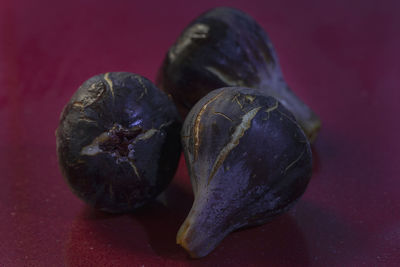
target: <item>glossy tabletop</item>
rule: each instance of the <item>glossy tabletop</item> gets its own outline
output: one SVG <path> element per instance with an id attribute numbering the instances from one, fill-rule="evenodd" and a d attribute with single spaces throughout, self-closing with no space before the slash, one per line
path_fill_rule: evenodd
<path id="1" fill-rule="evenodd" d="M 400 111 L 400 5 L 398 1 L 289 1 L 164 1 L 54 1 L 2 0 L 0 7 L 0 266 L 322 266 L 400 266 L 400 121 L 398 115 Z M 213 253 L 203 259 L 191 260 L 175 242 L 176 232 L 190 208 L 193 198 L 185 163 L 181 160 L 177 174 L 166 192 L 152 205 L 133 214 L 111 215 L 93 210 L 72 194 L 62 177 L 57 163 L 54 134 L 62 108 L 82 82 L 95 74 L 113 71 L 127 71 L 140 74 L 154 81 L 157 70 L 168 48 L 191 20 L 209 8 L 223 5 L 238 7 L 253 16 L 267 31 L 278 53 L 285 78 L 293 90 L 322 118 L 322 130 L 313 147 L 314 165 L 313 176 L 305 194 L 291 211 L 262 226 L 236 232 L 227 237 Z"/>

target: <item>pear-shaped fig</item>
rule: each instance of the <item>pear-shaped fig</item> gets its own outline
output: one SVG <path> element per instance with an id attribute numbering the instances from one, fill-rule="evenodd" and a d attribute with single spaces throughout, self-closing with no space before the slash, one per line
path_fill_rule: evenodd
<path id="1" fill-rule="evenodd" d="M 215 89 L 228 86 L 239 86 L 257 88 L 278 99 L 282 105 L 292 112 L 310 140 L 314 140 L 320 128 L 320 121 L 316 114 L 290 90 L 283 77 L 276 53 L 267 35 L 260 25 L 250 16 L 236 9 L 224 7 L 220 7 L 211 10 L 203 14 L 190 23 L 175 43 L 169 50 L 159 71 L 157 85 L 172 96 L 183 118 L 195 103 L 209 92 Z"/>
<path id="2" fill-rule="evenodd" d="M 72 190 L 75 194 L 88 203 L 98 209 L 110 212 L 128 212 L 142 206 L 157 196 L 170 182 L 176 170 L 181 151 L 180 133 L 181 127 L 181 119 L 175 106 L 166 94 L 145 78 L 135 74 L 123 72 L 117 72 L 97 75 L 86 81 L 75 93 L 65 107 L 61 115 L 59 126 L 56 132 L 58 157 L 61 170 Z"/>
<path id="3" fill-rule="evenodd" d="M 192 257 L 203 257 L 215 248 L 222 239 L 231 232 L 240 228 L 265 223 L 273 217 L 287 210 L 298 200 L 305 190 L 311 176 L 312 166 L 312 157 L 309 141 L 291 113 L 275 98 L 264 95 L 260 90 L 236 87 L 219 89 L 209 93 L 196 104 L 185 119 L 182 131 L 182 140 L 185 157 L 192 183 L 195 198 L 191 211 L 178 232 L 177 243 L 184 247 Z"/>

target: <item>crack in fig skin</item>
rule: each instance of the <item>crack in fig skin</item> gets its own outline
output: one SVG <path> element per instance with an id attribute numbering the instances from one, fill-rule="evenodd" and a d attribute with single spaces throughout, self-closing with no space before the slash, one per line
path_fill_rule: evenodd
<path id="1" fill-rule="evenodd" d="M 258 107 L 253 109 L 247 113 L 242 117 L 242 122 L 236 127 L 231 140 L 220 152 L 212 168 L 211 173 L 208 179 L 208 184 L 210 183 L 214 176 L 216 172 L 223 163 L 226 158 L 229 154 L 239 143 L 240 139 L 250 127 L 252 119 L 253 119 L 261 108 L 262 107 Z"/>
<path id="2" fill-rule="evenodd" d="M 262 224 L 287 210 L 295 204 L 304 192 L 311 177 L 312 165 L 312 157 L 309 141 L 291 113 L 273 97 L 264 95 L 260 90 L 238 87 L 220 88 L 209 93 L 194 106 L 185 120 L 181 134 L 185 157 L 187 163 L 195 197 L 193 205 L 187 217 L 178 231 L 176 241 L 194 258 L 204 257 L 216 248 L 221 241 L 230 233 L 240 228 Z M 197 134 L 201 142 L 198 148 L 198 157 L 194 160 L 194 141 L 193 128 L 197 127 L 196 120 L 201 110 L 202 130 Z M 215 114 L 216 110 L 225 116 Z"/>
<path id="3" fill-rule="evenodd" d="M 221 92 L 207 102 L 200 110 L 196 118 L 193 132 L 194 138 L 194 158 L 196 161 L 198 154 L 198 148 L 200 144 L 199 134 L 200 132 L 200 123 L 202 116 L 208 105 L 214 101 L 224 93 L 222 92 Z"/>
<path id="4" fill-rule="evenodd" d="M 299 156 L 284 169 L 284 173 L 285 175 L 287 171 L 293 166 L 294 166 L 294 163 L 295 165 L 297 161 L 298 162 L 304 154 L 305 152 L 305 150 L 303 150 Z"/>
<path id="5" fill-rule="evenodd" d="M 113 98 L 114 100 L 115 96 L 114 91 L 113 84 L 109 77 L 110 73 L 106 73 L 104 76 L 104 80 L 106 81 L 108 85 Z"/>
<path id="6" fill-rule="evenodd" d="M 213 112 L 214 114 L 219 115 L 223 117 L 232 122 L 233 120 L 230 118 L 225 114 L 221 112 Z"/>

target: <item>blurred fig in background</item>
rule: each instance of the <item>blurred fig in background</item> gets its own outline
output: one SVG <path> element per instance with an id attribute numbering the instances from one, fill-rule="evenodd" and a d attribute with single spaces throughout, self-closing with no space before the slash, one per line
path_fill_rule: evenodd
<path id="1" fill-rule="evenodd" d="M 172 96 L 182 116 L 185 117 L 194 104 L 209 92 L 215 89 L 228 86 L 239 86 L 257 88 L 274 97 L 293 114 L 311 142 L 315 139 L 320 128 L 320 121 L 317 115 L 290 90 L 283 77 L 276 53 L 266 33 L 252 17 L 236 9 L 224 7 L 220 7 L 211 10 L 201 15 L 188 25 L 174 44 L 169 50 L 158 73 L 157 85 Z"/>

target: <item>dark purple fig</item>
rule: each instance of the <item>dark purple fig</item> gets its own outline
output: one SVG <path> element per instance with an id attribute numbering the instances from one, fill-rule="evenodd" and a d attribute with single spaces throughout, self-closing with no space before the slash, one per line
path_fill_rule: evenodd
<path id="1" fill-rule="evenodd" d="M 183 32 L 176 42 L 169 50 L 159 71 L 157 82 L 158 86 L 172 96 L 183 118 L 195 103 L 209 92 L 215 89 L 228 86 L 240 86 L 258 88 L 264 92 L 276 98 L 294 115 L 308 137 L 311 141 L 315 139 L 320 127 L 320 121 L 316 114 L 290 90 L 283 77 L 276 53 L 266 33 L 254 19 L 242 12 L 233 8 L 220 7 L 211 10 L 203 14 L 193 21 Z"/>
<path id="2" fill-rule="evenodd" d="M 75 93 L 65 107 L 61 115 L 59 126 L 56 132 L 58 157 L 61 170 L 74 193 L 89 204 L 100 210 L 111 212 L 128 212 L 142 206 L 154 198 L 166 188 L 175 173 L 181 152 L 180 137 L 181 121 L 178 111 L 166 94 L 145 78 L 135 74 L 123 72 L 117 72 L 97 75 L 86 81 Z"/>
<path id="3" fill-rule="evenodd" d="M 270 96 L 265 96 L 260 90 L 236 87 L 215 90 L 208 94 L 195 105 L 185 119 L 182 130 L 182 140 L 185 157 L 192 183 L 195 198 L 191 211 L 178 232 L 177 243 L 184 247 L 195 258 L 204 256 L 211 252 L 225 236 L 239 228 L 263 224 L 275 216 L 286 211 L 298 200 L 305 190 L 310 179 L 312 170 L 312 157 L 309 141 L 291 113 L 276 99 Z"/>

